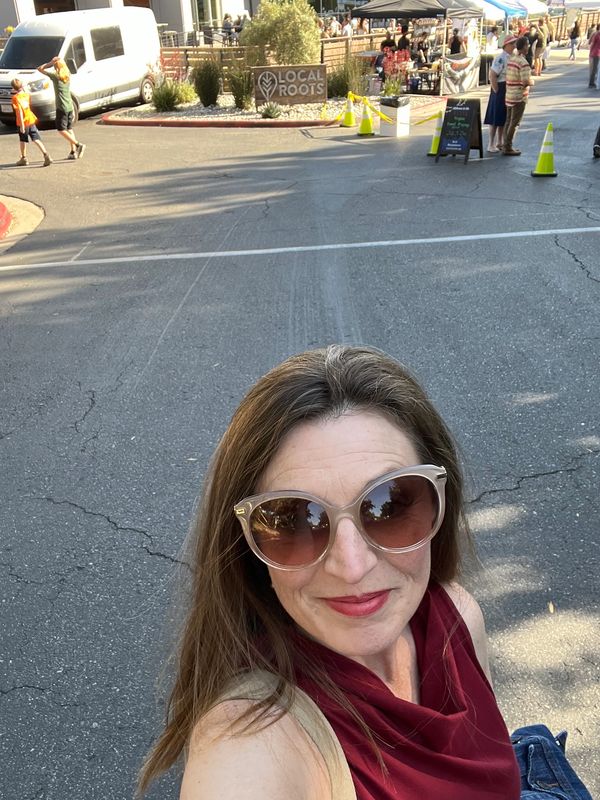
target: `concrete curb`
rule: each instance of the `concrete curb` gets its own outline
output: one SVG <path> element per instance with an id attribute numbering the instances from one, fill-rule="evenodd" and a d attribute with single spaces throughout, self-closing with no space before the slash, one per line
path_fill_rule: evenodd
<path id="1" fill-rule="evenodd" d="M 0 202 L 0 239 L 4 238 L 12 222 L 13 218 L 12 214 L 4 204 Z"/>
<path id="2" fill-rule="evenodd" d="M 137 118 L 129 118 L 120 116 L 123 112 L 118 110 L 102 114 L 100 124 L 119 126 L 164 127 L 174 127 L 191 128 L 195 127 L 208 128 L 296 128 L 340 126 L 340 119 L 312 120 L 246 119 L 236 120 L 224 118 L 212 118 L 184 119 L 153 117 L 143 119 Z M 430 106 L 446 100 L 447 96 L 432 96 L 430 103 L 425 103 L 415 109 L 415 116 Z"/>
<path id="3" fill-rule="evenodd" d="M 119 116 L 113 112 L 101 116 L 101 124 L 126 126 L 185 127 L 247 128 L 258 127 L 291 128 L 321 127 L 339 125 L 339 120 L 270 120 L 266 119 L 244 120 L 210 119 L 199 119 L 195 120 L 187 119 L 163 119 L 155 117 L 147 119 L 125 118 Z"/>

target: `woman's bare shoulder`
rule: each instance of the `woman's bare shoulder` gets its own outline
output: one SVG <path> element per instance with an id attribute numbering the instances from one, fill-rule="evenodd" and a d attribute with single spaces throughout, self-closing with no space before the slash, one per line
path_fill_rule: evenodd
<path id="1" fill-rule="evenodd" d="M 478 660 L 491 685 L 491 673 L 489 664 L 488 643 L 484 617 L 480 607 L 476 600 L 466 589 L 456 582 L 444 583 L 443 587 L 452 600 L 465 623 L 470 634 Z"/>
<path id="2" fill-rule="evenodd" d="M 331 797 L 331 789 L 326 766 L 323 758 L 300 725 L 290 714 L 286 714 L 260 730 L 247 733 L 232 732 L 230 727 L 252 704 L 247 700 L 227 700 L 214 708 L 196 725 L 190 741 L 179 800 L 237 800 L 241 795 L 247 800 L 305 800 Z"/>

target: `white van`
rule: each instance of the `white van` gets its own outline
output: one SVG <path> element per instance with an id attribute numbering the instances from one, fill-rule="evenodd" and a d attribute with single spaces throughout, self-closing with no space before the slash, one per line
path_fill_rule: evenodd
<path id="1" fill-rule="evenodd" d="M 0 57 L 0 121 L 14 125 L 15 118 L 11 105 L 11 81 L 16 78 L 20 79 L 31 96 L 31 107 L 38 118 L 43 121 L 55 119 L 55 100 L 52 82 L 35 68 L 57 56 L 64 60 L 72 74 L 71 87 L 76 119 L 81 112 L 94 110 L 131 100 L 150 102 L 153 88 L 152 76 L 160 58 L 160 46 L 155 16 L 150 9 L 131 6 L 56 13 L 41 15 L 20 23 L 9 38 Z"/>

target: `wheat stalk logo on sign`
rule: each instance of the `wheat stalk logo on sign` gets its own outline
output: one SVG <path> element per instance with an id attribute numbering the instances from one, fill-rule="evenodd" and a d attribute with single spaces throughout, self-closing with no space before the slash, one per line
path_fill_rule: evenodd
<path id="1" fill-rule="evenodd" d="M 258 87 L 267 102 L 268 102 L 275 92 L 277 87 L 277 77 L 273 72 L 268 71 L 261 73 L 258 79 Z"/>

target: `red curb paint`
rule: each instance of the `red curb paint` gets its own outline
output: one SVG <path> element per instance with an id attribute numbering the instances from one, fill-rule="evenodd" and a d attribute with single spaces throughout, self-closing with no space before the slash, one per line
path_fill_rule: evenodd
<path id="1" fill-rule="evenodd" d="M 134 126 L 177 127 L 215 127 L 222 128 L 226 127 L 239 128 L 264 127 L 289 128 L 323 127 L 324 126 L 339 125 L 338 120 L 288 120 L 290 121 L 260 119 L 256 120 L 199 119 L 195 120 L 183 120 L 152 118 L 148 119 L 120 118 L 110 113 L 101 116 L 101 123 L 109 125 Z"/>
<path id="2" fill-rule="evenodd" d="M 4 204 L 0 203 L 0 239 L 2 239 L 6 234 L 11 224 L 13 219 L 12 215 Z"/>

